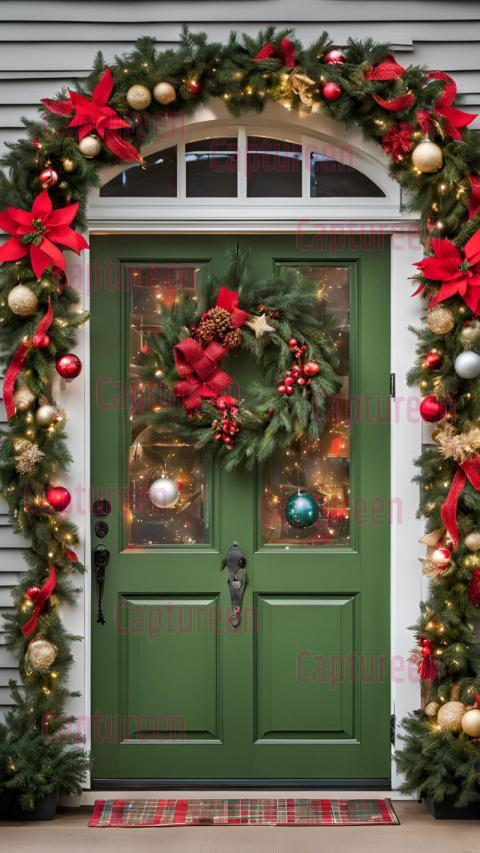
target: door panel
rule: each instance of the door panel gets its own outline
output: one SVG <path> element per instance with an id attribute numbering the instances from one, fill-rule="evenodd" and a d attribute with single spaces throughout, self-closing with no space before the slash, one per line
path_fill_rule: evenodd
<path id="1" fill-rule="evenodd" d="M 387 244 L 363 251 L 353 237 L 341 254 L 332 254 L 330 244 L 308 250 L 292 237 L 240 237 L 240 246 L 249 250 L 251 267 L 259 277 L 269 277 L 275 269 L 293 265 L 319 282 L 319 310 L 332 314 L 344 382 L 322 441 L 293 460 L 287 452 L 276 454 L 263 470 L 224 472 L 216 462 L 210 466 L 194 448 L 182 446 L 174 436 L 132 428 L 132 416 L 166 401 L 160 384 L 146 388 L 136 362 L 147 331 L 158 327 L 160 303 L 173 300 L 181 289 L 200 292 L 210 274 L 222 281 L 231 237 L 121 237 L 91 239 L 96 282 L 92 297 L 92 499 L 109 498 L 108 534 L 100 541 L 92 524 L 93 545 L 102 541 L 111 551 L 105 587 L 105 626 L 93 622 L 93 775 L 95 779 L 196 780 L 207 779 L 380 780 L 389 778 L 389 442 L 388 407 L 389 371 L 389 257 Z M 226 574 L 220 570 L 222 558 L 235 539 L 247 556 L 247 579 L 241 627 L 232 630 Z M 319 521 L 300 533 L 285 522 L 285 501 L 299 485 L 307 486 L 322 506 Z M 179 495 L 176 505 L 163 509 L 153 506 L 148 493 L 152 481 L 166 476 L 178 483 Z M 259 368 L 240 355 L 224 365 L 235 376 L 240 396 Z"/>

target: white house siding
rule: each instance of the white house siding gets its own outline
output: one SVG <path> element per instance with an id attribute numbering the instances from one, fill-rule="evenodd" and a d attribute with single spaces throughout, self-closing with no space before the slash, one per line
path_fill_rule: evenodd
<path id="1" fill-rule="evenodd" d="M 212 40 L 225 40 L 231 28 L 253 34 L 261 27 L 273 23 L 279 26 L 292 25 L 305 44 L 326 28 L 337 44 L 342 45 L 349 36 L 390 42 L 403 64 L 418 63 L 446 71 L 454 76 L 470 110 L 480 112 L 480 73 L 479 69 L 480 3 L 475 0 L 405 0 L 401 3 L 389 3 L 384 0 L 301 0 L 292 5 L 291 0 L 182 0 L 78 0 L 74 4 L 57 0 L 6 2 L 0 1 L 0 154 L 6 142 L 15 140 L 21 133 L 21 116 L 33 117 L 40 98 L 54 96 L 63 83 L 73 77 L 81 78 L 88 73 L 95 51 L 102 49 L 108 63 L 115 54 L 130 50 L 137 36 L 148 34 L 156 37 L 159 48 L 175 46 L 182 23 L 188 23 L 196 30 L 205 30 Z M 5 505 L 0 504 L 0 613 L 11 606 L 9 589 L 23 565 L 22 548 L 25 543 L 11 531 Z M 0 627 L 0 714 L 9 703 L 8 680 L 15 672 L 15 661 L 5 648 Z M 4 408 L 0 401 L 0 423 L 5 420 Z"/>

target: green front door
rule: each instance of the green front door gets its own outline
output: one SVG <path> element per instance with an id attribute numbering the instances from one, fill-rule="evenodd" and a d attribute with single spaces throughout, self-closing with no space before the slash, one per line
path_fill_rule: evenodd
<path id="1" fill-rule="evenodd" d="M 249 250 L 251 267 L 259 277 L 270 277 L 275 266 L 293 265 L 318 282 L 318 310 L 333 314 L 344 388 L 332 408 L 328 432 L 298 456 L 281 452 L 260 470 L 226 473 L 174 436 L 132 426 L 132 416 L 158 404 L 158 388 L 144 386 L 137 365 L 146 332 L 159 325 L 159 306 L 183 288 L 199 290 L 210 275 L 222 280 L 232 239 L 224 236 L 121 236 L 92 239 L 92 465 L 92 542 L 109 550 L 103 600 L 104 625 L 97 623 L 97 590 L 93 581 L 92 692 L 93 780 L 116 780 L 175 781 L 279 780 L 381 784 L 390 777 L 389 614 L 389 246 L 363 246 L 352 238 L 341 248 L 314 238 L 240 236 L 240 247 Z M 241 626 L 235 630 L 229 624 L 230 599 L 222 559 L 235 539 L 247 558 L 248 579 Z M 300 484 L 321 504 L 320 518 L 308 529 L 291 528 L 285 517 L 285 501 Z M 171 508 L 155 508 L 149 498 L 149 485 L 163 475 L 176 484 L 180 496 Z M 254 376 L 257 366 L 241 359 L 228 365 L 241 387 Z"/>

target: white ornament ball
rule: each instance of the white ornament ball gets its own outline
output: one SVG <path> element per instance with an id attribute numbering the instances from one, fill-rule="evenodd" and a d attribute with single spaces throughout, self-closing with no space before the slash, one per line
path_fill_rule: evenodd
<path id="1" fill-rule="evenodd" d="M 454 369 L 458 376 L 464 379 L 474 379 L 480 377 L 480 355 L 479 355 L 471 350 L 467 350 L 457 356 L 454 363 Z"/>
<path id="2" fill-rule="evenodd" d="M 149 491 L 149 497 L 153 505 L 158 508 L 172 508 L 176 503 L 179 496 L 179 490 L 177 484 L 167 477 L 161 477 L 153 482 L 150 486 Z"/>
<path id="3" fill-rule="evenodd" d="M 423 173 L 433 173 L 438 171 L 443 165 L 443 156 L 442 149 L 435 143 L 428 140 L 424 140 L 415 147 L 412 153 L 412 163 L 417 170 Z"/>
<path id="4" fill-rule="evenodd" d="M 92 159 L 100 153 L 101 149 L 101 143 L 99 139 L 95 136 L 90 134 L 86 136 L 80 141 L 78 146 L 81 154 L 87 159 Z"/>
<path id="5" fill-rule="evenodd" d="M 462 702 L 454 701 L 450 701 L 441 706 L 438 712 L 437 718 L 437 722 L 441 729 L 457 733 L 462 730 L 462 721 L 465 711 L 465 707 Z"/>
<path id="6" fill-rule="evenodd" d="M 464 542 L 467 549 L 473 552 L 480 550 L 480 531 L 473 531 L 468 534 L 465 538 Z"/>
<path id="7" fill-rule="evenodd" d="M 168 105 L 176 100 L 176 92 L 174 87 L 170 82 L 161 81 L 154 86 L 153 91 L 153 98 L 159 103 L 163 105 Z"/>
<path id="8" fill-rule="evenodd" d="M 467 711 L 462 718 L 462 730 L 468 735 L 472 737 L 480 737 L 480 709 L 475 708 Z"/>
<path id="9" fill-rule="evenodd" d="M 55 420 L 57 416 L 57 409 L 55 406 L 48 404 L 43 404 L 36 410 L 35 415 L 35 419 L 38 425 L 43 427 L 47 427 L 51 425 Z"/>
<path id="10" fill-rule="evenodd" d="M 13 400 L 16 410 L 21 411 L 27 411 L 32 406 L 35 401 L 36 397 L 26 384 L 20 384 L 15 391 L 13 396 Z"/>
<path id="11" fill-rule="evenodd" d="M 132 109 L 139 110 L 144 110 L 150 105 L 152 98 L 150 90 L 144 85 L 141 84 L 137 84 L 130 87 L 127 92 L 126 99 L 128 104 Z"/>
<path id="12" fill-rule="evenodd" d="M 36 295 L 28 286 L 19 284 L 13 287 L 9 293 L 7 299 L 8 305 L 11 311 L 18 316 L 25 317 L 35 314 L 38 308 L 38 300 Z"/>

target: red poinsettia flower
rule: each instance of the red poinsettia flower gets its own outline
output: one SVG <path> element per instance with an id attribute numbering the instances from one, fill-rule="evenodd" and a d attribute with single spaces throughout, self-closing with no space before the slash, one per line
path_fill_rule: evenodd
<path id="1" fill-rule="evenodd" d="M 480 229 L 470 239 L 460 252 L 451 241 L 443 239 L 432 239 L 432 246 L 434 255 L 414 264 L 423 272 L 425 278 L 442 282 L 440 289 L 430 300 L 430 306 L 434 306 L 443 301 L 455 295 L 459 295 L 474 313 L 478 314 L 480 299 Z"/>
<path id="2" fill-rule="evenodd" d="M 404 157 L 411 149 L 413 145 L 413 129 L 409 122 L 402 121 L 391 128 L 388 133 L 382 136 L 381 143 L 384 150 L 387 155 L 392 155 L 397 163 L 402 161 Z"/>
<path id="3" fill-rule="evenodd" d="M 56 244 L 67 247 L 77 253 L 89 246 L 82 236 L 69 227 L 76 215 L 79 207 L 78 203 L 54 210 L 48 191 L 44 189 L 34 200 L 31 211 L 9 207 L 0 213 L 0 227 L 12 236 L 0 249 L 0 262 L 16 261 L 29 255 L 32 268 L 36 276 L 40 277 L 48 266 L 54 265 L 65 271 L 65 261 L 62 251 Z"/>
<path id="4" fill-rule="evenodd" d="M 73 112 L 73 117 L 68 126 L 77 129 L 79 141 L 92 132 L 97 133 L 111 151 L 121 159 L 127 162 L 143 162 L 143 158 L 135 147 L 119 136 L 119 130 L 131 127 L 108 103 L 114 85 L 111 72 L 108 67 L 99 82 L 93 91 L 91 99 L 85 96 L 69 90 L 69 99 L 64 101 L 57 101 L 50 99 L 41 99 L 44 106 L 53 113 L 64 116 L 70 116 Z"/>

